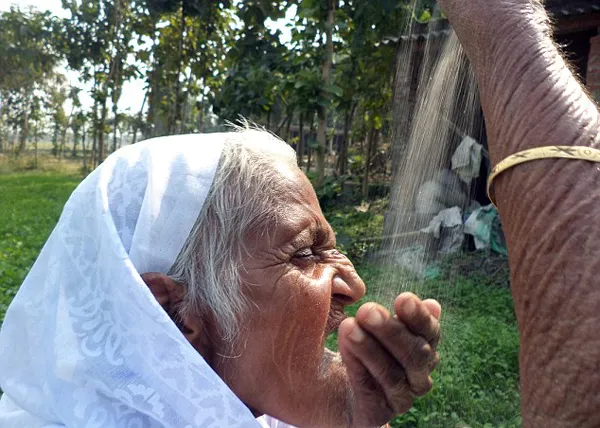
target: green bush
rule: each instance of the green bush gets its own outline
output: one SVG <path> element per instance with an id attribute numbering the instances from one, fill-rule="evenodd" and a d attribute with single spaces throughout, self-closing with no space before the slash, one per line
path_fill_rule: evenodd
<path id="1" fill-rule="evenodd" d="M 325 216 L 335 232 L 336 236 L 338 249 L 349 257 L 353 263 L 358 264 L 362 263 L 367 255 L 378 247 L 380 240 L 376 239 L 381 236 L 383 229 L 385 203 L 382 201 L 376 201 L 369 206 L 365 205 L 362 207 L 349 206 L 334 208 L 326 208 L 325 212 Z"/>
<path id="2" fill-rule="evenodd" d="M 322 185 L 319 187 L 316 186 L 316 174 L 313 172 L 308 172 L 307 176 L 309 180 L 313 186 L 318 199 L 321 206 L 328 206 L 335 203 L 341 195 L 342 190 L 341 181 L 339 178 L 332 176 L 326 176 Z"/>

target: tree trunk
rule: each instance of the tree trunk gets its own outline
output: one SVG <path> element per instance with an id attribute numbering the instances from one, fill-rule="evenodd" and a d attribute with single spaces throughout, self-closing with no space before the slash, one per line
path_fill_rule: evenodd
<path id="1" fill-rule="evenodd" d="M 275 134 L 281 137 L 282 137 L 282 130 L 290 116 L 286 114 L 277 126 L 276 131 L 275 129 Z"/>
<path id="2" fill-rule="evenodd" d="M 26 106 L 23 111 L 23 116 L 21 132 L 19 140 L 19 144 L 15 155 L 19 155 L 25 151 L 27 141 L 29 133 L 29 108 Z"/>
<path id="3" fill-rule="evenodd" d="M 138 116 L 138 120 L 134 122 L 133 133 L 133 139 L 132 144 L 135 144 L 137 141 L 137 136 L 139 125 L 141 124 L 143 117 L 143 112 L 150 89 L 150 85 L 149 85 L 144 96 L 141 108 L 140 109 Z"/>
<path id="4" fill-rule="evenodd" d="M 14 126 L 13 127 L 13 131 L 11 135 L 9 151 L 10 155 L 14 155 L 14 149 L 16 140 L 18 136 L 18 130 L 16 125 Z"/>
<path id="5" fill-rule="evenodd" d="M 113 139 L 112 144 L 112 152 L 115 152 L 117 149 L 117 140 L 118 120 L 118 115 L 116 115 L 114 119 Z"/>
<path id="6" fill-rule="evenodd" d="M 64 153 L 66 145 L 67 133 L 67 129 L 65 128 L 62 132 L 61 138 L 60 149 L 59 160 L 63 158 L 64 158 Z"/>
<path id="7" fill-rule="evenodd" d="M 153 72 L 151 93 L 149 95 L 149 104 L 147 116 L 149 126 L 144 135 L 144 138 L 150 138 L 163 135 L 165 122 L 160 116 L 159 105 L 161 101 L 161 95 L 162 87 L 159 83 L 155 73 Z"/>
<path id="8" fill-rule="evenodd" d="M 296 149 L 297 156 L 297 160 L 299 168 L 302 168 L 303 163 L 304 147 L 305 147 L 304 142 L 304 114 L 300 112 L 299 117 L 299 132 L 298 141 Z"/>
<path id="9" fill-rule="evenodd" d="M 201 134 L 203 132 L 204 124 L 204 117 L 205 111 L 204 113 L 205 105 L 205 94 L 204 90 L 206 83 L 208 72 L 208 68 L 205 68 L 203 74 L 202 79 L 202 83 L 201 98 L 199 104 L 198 130 Z"/>
<path id="10" fill-rule="evenodd" d="M 318 110 L 317 147 L 316 165 L 317 171 L 317 188 L 323 184 L 325 172 L 327 137 L 326 133 L 327 123 L 327 108 L 321 105 Z M 335 0 L 328 0 L 328 9 L 327 20 L 325 24 L 326 32 L 326 50 L 325 55 L 321 64 L 321 85 L 324 87 L 329 85 L 333 54 L 333 31 L 335 12 Z M 321 96 L 326 92 L 322 91 Z"/>
<path id="11" fill-rule="evenodd" d="M 289 117 L 286 125 L 284 141 L 288 142 L 289 145 L 290 137 L 290 130 L 293 119 L 293 112 Z"/>
<path id="12" fill-rule="evenodd" d="M 85 143 L 86 139 L 86 132 L 85 127 L 82 132 L 82 143 L 81 141 L 82 149 L 82 153 L 83 157 L 82 164 L 84 173 L 87 172 L 87 164 L 86 145 Z"/>
<path id="13" fill-rule="evenodd" d="M 147 73 L 147 87 L 146 92 L 142 106 L 140 110 L 138 123 L 136 123 L 136 130 L 140 128 L 142 129 L 143 138 L 148 138 L 156 135 L 156 125 L 157 117 L 156 115 L 157 105 L 159 101 L 159 81 L 157 73 L 159 66 L 159 59 L 157 53 L 158 42 L 155 37 L 153 37 L 152 44 L 152 49 L 153 63 Z M 146 101 L 148 104 L 148 109 L 145 122 L 147 126 L 142 126 L 143 108 Z M 137 141 L 137 132 L 134 136 L 134 145 Z M 155 34 L 157 29 L 156 27 L 157 23 L 155 21 L 154 26 L 154 32 Z"/>
<path id="14" fill-rule="evenodd" d="M 114 78 L 112 92 L 112 109 L 114 125 L 113 132 L 112 152 L 116 152 L 117 140 L 117 134 L 119 122 L 118 105 L 122 92 L 122 72 L 123 62 L 120 57 L 122 53 L 118 53 L 117 59 L 114 61 L 116 62 L 114 74 Z"/>
<path id="15" fill-rule="evenodd" d="M 186 87 L 185 92 L 181 96 L 181 102 L 180 121 L 178 129 L 178 133 L 187 133 L 189 132 L 186 127 L 187 122 L 188 124 L 189 108 L 188 101 L 192 88 L 192 84 L 195 82 L 194 75 L 191 71 L 189 75 L 186 79 Z"/>
<path id="16" fill-rule="evenodd" d="M 334 143 L 336 136 L 336 127 L 337 125 L 334 117 L 332 124 L 332 128 L 333 132 L 329 138 L 328 139 L 326 157 L 326 164 L 328 164 L 329 155 L 330 157 L 334 152 Z"/>
<path id="17" fill-rule="evenodd" d="M 116 109 L 113 108 L 114 119 L 113 130 L 113 138 L 112 151 L 113 153 L 117 151 L 117 133 L 119 126 L 119 115 L 116 110 Z"/>
<path id="18" fill-rule="evenodd" d="M 107 106 L 106 99 L 104 98 L 102 106 L 100 122 L 98 128 L 98 148 L 96 160 L 96 166 L 103 162 L 105 155 L 105 131 L 107 112 Z"/>
<path id="19" fill-rule="evenodd" d="M 52 143 L 53 145 L 52 150 L 52 154 L 57 158 L 59 154 L 59 126 L 58 122 L 55 122 L 54 127 Z"/>
<path id="20" fill-rule="evenodd" d="M 201 134 L 203 132 L 204 124 L 204 108 L 205 110 L 204 103 L 204 97 L 203 97 L 201 102 L 200 103 L 199 113 L 198 120 L 198 129 Z"/>
<path id="21" fill-rule="evenodd" d="M 343 136 L 342 140 L 339 145 L 338 158 L 338 171 L 340 177 L 344 176 L 347 172 L 348 154 L 349 138 L 352 121 L 356 105 L 354 102 L 350 109 L 346 112 L 344 125 Z"/>
<path id="22" fill-rule="evenodd" d="M 96 165 L 97 150 L 98 140 L 98 136 L 97 125 L 94 125 L 93 129 L 92 130 L 92 145 L 91 152 L 90 169 L 94 169 Z"/>
<path id="23" fill-rule="evenodd" d="M 373 152 L 373 147 L 377 146 L 376 145 L 376 141 L 378 132 L 373 126 L 369 132 L 367 137 L 366 152 L 366 156 L 363 180 L 362 183 L 362 195 L 364 199 L 368 198 L 370 166 Z"/>
<path id="24" fill-rule="evenodd" d="M 76 158 L 77 154 L 77 143 L 79 136 L 79 131 L 73 131 L 73 144 L 72 153 L 71 153 L 73 158 Z"/>
<path id="25" fill-rule="evenodd" d="M 311 166 L 312 151 L 313 151 L 311 146 L 309 143 L 307 153 L 307 158 L 306 173 L 310 172 Z M 308 139 L 310 143 L 314 141 L 314 113 L 311 119 L 311 124 L 309 130 L 309 135 Z"/>
<path id="26" fill-rule="evenodd" d="M 176 76 L 174 100 L 170 110 L 172 114 L 168 122 L 168 133 L 173 134 L 176 128 L 178 116 L 180 115 L 181 109 L 181 75 L 183 67 L 183 52 L 185 32 L 186 23 L 185 22 L 185 12 L 182 4 L 180 18 L 180 29 L 178 49 L 178 67 Z"/>
<path id="27" fill-rule="evenodd" d="M 34 137 L 34 168 L 37 169 L 38 167 L 38 140 L 39 134 L 38 136 L 39 121 L 37 118 L 35 122 Z"/>
<path id="28" fill-rule="evenodd" d="M 411 98 L 411 94 L 410 90 L 413 78 L 414 68 L 418 69 L 419 63 L 415 64 L 415 57 L 413 53 L 414 46 L 413 43 L 397 43 L 394 55 L 394 64 L 392 88 L 392 98 L 391 103 L 392 119 L 390 132 L 391 136 L 391 145 L 390 149 L 392 173 L 392 183 L 396 183 L 399 178 L 399 174 L 403 157 L 410 137 L 412 118 L 414 113 L 415 103 Z M 401 207 L 394 207 L 394 198 L 392 198 L 390 206 L 390 211 L 399 210 L 404 209 Z M 388 230 L 388 223 L 386 220 L 386 233 Z M 421 70 L 421 75 L 425 70 Z M 425 65 L 422 66 L 427 69 Z"/>
<path id="29" fill-rule="evenodd" d="M 4 113 L 1 109 L 0 111 L 0 152 L 1 154 L 4 150 L 4 142 L 5 136 L 4 129 L 4 125 L 6 122 L 4 119 Z"/>

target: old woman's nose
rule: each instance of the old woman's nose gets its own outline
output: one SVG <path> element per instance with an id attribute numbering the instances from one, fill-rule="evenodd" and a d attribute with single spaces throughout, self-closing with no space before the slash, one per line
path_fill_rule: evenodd
<path id="1" fill-rule="evenodd" d="M 349 264 L 338 267 L 337 272 L 333 278 L 332 289 L 332 296 L 341 302 L 345 305 L 350 305 L 360 300 L 364 295 L 366 291 L 366 288 L 364 283 L 350 262 Z"/>

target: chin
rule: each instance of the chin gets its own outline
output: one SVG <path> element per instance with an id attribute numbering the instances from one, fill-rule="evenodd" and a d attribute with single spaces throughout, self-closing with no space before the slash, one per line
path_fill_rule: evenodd
<path id="1" fill-rule="evenodd" d="M 328 428 L 347 427 L 349 420 L 349 411 L 352 407 L 352 395 L 345 366 L 339 353 L 324 348 L 316 372 L 315 365 L 310 364 L 300 382 L 295 384 L 293 389 L 287 390 L 285 394 L 278 394 L 289 398 L 283 407 L 286 411 L 279 413 L 274 409 L 267 409 L 266 413 L 295 426 L 309 426 L 313 428 Z"/>
<path id="2" fill-rule="evenodd" d="M 343 366 L 342 358 L 340 353 L 332 351 L 325 347 L 324 346 L 323 355 L 323 364 L 327 365 L 328 364 L 338 364 Z"/>
<path id="3" fill-rule="evenodd" d="M 319 380 L 324 380 L 328 382 L 333 381 L 334 384 L 338 384 L 342 381 L 348 384 L 348 378 L 345 365 L 344 365 L 341 354 L 339 352 L 335 352 L 323 346 L 323 350 L 321 358 L 318 375 Z"/>
<path id="4" fill-rule="evenodd" d="M 323 387 L 327 392 L 329 404 L 337 403 L 338 409 L 346 409 L 350 406 L 352 398 L 350 383 L 347 372 L 340 353 L 325 348 L 323 352 L 322 362 L 319 376 L 319 380 Z"/>

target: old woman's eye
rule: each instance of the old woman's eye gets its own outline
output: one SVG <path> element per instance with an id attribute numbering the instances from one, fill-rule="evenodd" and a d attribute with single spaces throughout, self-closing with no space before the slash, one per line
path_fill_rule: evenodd
<path id="1" fill-rule="evenodd" d="M 299 258 L 307 258 L 311 257 L 315 255 L 312 249 L 310 248 L 305 248 L 295 253 L 294 257 Z"/>

